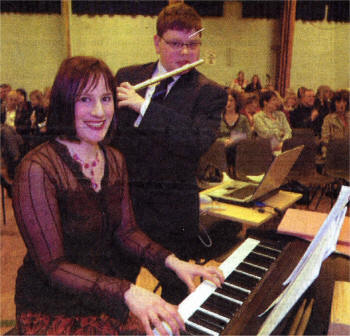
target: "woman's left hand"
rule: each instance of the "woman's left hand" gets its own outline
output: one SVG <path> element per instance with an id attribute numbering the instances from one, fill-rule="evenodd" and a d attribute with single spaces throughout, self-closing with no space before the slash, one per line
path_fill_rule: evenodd
<path id="1" fill-rule="evenodd" d="M 194 280 L 197 276 L 199 276 L 214 283 L 217 287 L 221 287 L 221 285 L 224 281 L 224 277 L 221 270 L 214 266 L 202 266 L 183 261 L 179 259 L 173 254 L 168 256 L 165 262 L 166 266 L 173 270 L 177 275 L 188 287 L 190 292 L 194 291 L 196 287 Z"/>

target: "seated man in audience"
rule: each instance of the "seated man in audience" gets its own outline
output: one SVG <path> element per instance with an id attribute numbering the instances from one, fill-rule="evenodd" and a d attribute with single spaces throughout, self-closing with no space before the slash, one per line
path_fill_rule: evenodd
<path id="1" fill-rule="evenodd" d="M 299 105 L 292 111 L 290 113 L 290 124 L 292 128 L 309 128 L 313 130 L 315 135 L 320 135 L 321 128 L 319 114 L 318 110 L 314 107 L 315 97 L 315 92 L 311 89 L 306 89 L 301 91 L 300 92 L 301 96 Z"/>

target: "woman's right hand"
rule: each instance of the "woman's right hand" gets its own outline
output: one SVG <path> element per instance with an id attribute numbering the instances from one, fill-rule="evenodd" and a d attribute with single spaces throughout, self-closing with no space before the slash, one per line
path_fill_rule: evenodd
<path id="1" fill-rule="evenodd" d="M 130 311 L 141 320 L 147 335 L 153 335 L 152 327 L 155 327 L 161 335 L 168 335 L 168 333 L 161 322 L 166 322 L 171 329 L 173 334 L 179 335 L 180 329 L 185 330 L 185 326 L 183 321 L 177 310 L 177 306 L 170 304 L 165 301 L 158 295 L 135 285 L 132 285 L 124 294 L 125 301 Z"/>

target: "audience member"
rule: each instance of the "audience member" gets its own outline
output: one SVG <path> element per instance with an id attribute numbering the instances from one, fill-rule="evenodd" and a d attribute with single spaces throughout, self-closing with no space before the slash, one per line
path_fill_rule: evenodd
<path id="1" fill-rule="evenodd" d="M 324 117 L 328 114 L 330 113 L 330 108 L 331 100 L 333 93 L 333 92 L 329 86 L 325 85 L 322 85 L 317 88 L 315 103 L 314 104 L 316 109 L 318 110 L 320 118 L 320 123 L 323 123 Z"/>
<path id="2" fill-rule="evenodd" d="M 349 92 L 346 90 L 339 90 L 335 92 L 335 93 L 331 101 L 330 108 L 331 113 L 325 116 L 322 127 L 321 141 L 323 145 L 326 145 L 330 140 L 337 139 L 346 139 L 350 140 L 350 122 L 349 99 Z M 322 148 L 322 155 L 325 156 L 326 154 L 326 147 L 324 146 Z"/>
<path id="3" fill-rule="evenodd" d="M 7 180 L 8 184 L 11 184 L 15 173 L 15 169 L 19 162 L 22 156 L 23 148 L 23 140 L 21 135 L 16 131 L 21 129 L 22 126 L 20 113 L 18 109 L 18 97 L 16 91 L 12 90 L 7 94 L 6 99 L 6 103 L 1 106 L 1 151 L 3 167 L 3 174 L 1 175 L 8 177 Z"/>
<path id="4" fill-rule="evenodd" d="M 245 80 L 245 75 L 243 71 L 241 70 L 240 70 L 237 75 L 237 79 L 236 77 L 232 82 L 230 86 L 230 88 L 235 89 L 239 91 L 244 91 L 248 83 L 246 79 Z"/>
<path id="5" fill-rule="evenodd" d="M 31 123 L 31 146 L 34 147 L 45 141 L 45 137 L 43 136 L 46 123 L 46 117 L 47 119 L 46 111 L 43 105 L 44 101 L 43 95 L 40 90 L 35 90 L 30 93 L 30 98 L 32 109 L 30 117 Z"/>
<path id="6" fill-rule="evenodd" d="M 156 97 L 158 90 L 153 87 L 149 87 L 137 94 L 132 86 L 149 78 L 175 69 L 187 63 L 191 63 L 199 59 L 201 40 L 201 18 L 192 7 L 181 2 L 168 5 L 160 13 L 157 20 L 157 32 L 154 38 L 155 49 L 159 56 L 158 62 L 124 68 L 117 72 L 116 77 L 119 103 L 118 130 L 114 143 L 125 155 L 130 181 L 131 194 L 137 223 L 152 239 L 170 250 L 183 259 L 192 258 L 198 248 L 199 218 L 199 197 L 196 176 L 198 164 L 201 157 L 215 141 L 220 123 L 220 116 L 226 105 L 227 95 L 223 88 L 207 78 L 194 68 L 169 80 L 173 82 L 164 88 L 162 97 Z M 164 282 L 162 278 L 162 297 L 169 302 L 178 303 L 187 295 L 187 289 L 170 273 Z M 164 79 L 163 84 L 169 82 Z"/>
<path id="7" fill-rule="evenodd" d="M 289 123 L 290 121 L 290 112 L 294 110 L 297 106 L 297 96 L 294 92 L 293 90 L 289 89 L 290 90 L 286 90 L 286 92 L 285 96 L 283 100 L 283 111 L 285 114 L 288 121 Z"/>
<path id="8" fill-rule="evenodd" d="M 250 138 L 252 133 L 250 125 L 247 117 L 239 112 L 240 110 L 241 94 L 237 91 L 232 89 L 228 89 L 228 99 L 224 113 L 222 115 L 219 134 L 219 138 L 216 140 L 223 143 L 226 149 L 227 166 L 231 168 L 234 167 L 236 151 L 236 146 L 238 142 L 246 138 Z M 233 172 L 230 176 L 234 176 Z"/>
<path id="9" fill-rule="evenodd" d="M 254 127 L 255 131 L 259 137 L 264 138 L 270 139 L 271 143 L 271 147 L 273 151 L 280 151 L 284 140 L 291 138 L 292 132 L 288 122 L 285 115 L 282 111 L 278 110 L 281 104 L 280 100 L 277 95 L 274 91 L 267 91 L 261 93 L 260 98 L 260 105 L 263 110 L 260 112 L 254 115 Z"/>
<path id="10" fill-rule="evenodd" d="M 4 83 L 0 85 L 0 104 L 1 106 L 5 104 L 6 103 L 6 99 L 7 95 L 12 89 L 10 85 L 6 83 Z"/>
<path id="11" fill-rule="evenodd" d="M 253 115 L 260 111 L 259 102 L 259 97 L 256 93 L 251 93 L 247 94 L 247 93 L 243 95 L 242 96 L 241 110 L 240 112 L 241 114 L 246 116 L 249 122 L 251 128 L 253 131 L 254 125 Z"/>
<path id="12" fill-rule="evenodd" d="M 250 92 L 255 92 L 259 93 L 261 91 L 262 87 L 259 76 L 256 73 L 252 78 L 250 83 L 246 86 L 244 91 L 249 93 Z"/>
<path id="13" fill-rule="evenodd" d="M 223 279 L 221 272 L 215 267 L 206 267 L 185 262 L 178 259 L 169 251 L 152 241 L 140 230 L 135 221 L 129 194 L 126 166 L 120 151 L 101 143 L 109 132 L 114 115 L 116 92 L 113 75 L 104 62 L 92 57 L 73 57 L 63 61 L 54 82 L 48 122 L 48 131 L 52 136 L 51 140 L 31 151 L 20 164 L 14 185 L 13 204 L 16 220 L 28 251 L 18 272 L 15 297 L 18 334 L 63 335 L 87 335 L 152 334 L 152 327 L 156 327 L 162 335 L 167 333 L 160 321 L 165 321 L 176 335 L 184 324 L 175 306 L 167 303 L 155 294 L 135 285 L 133 276 L 130 272 L 129 263 L 143 264 L 159 277 L 165 269 L 170 269 L 193 290 L 195 276 L 202 276 L 219 286 Z"/>
<path id="14" fill-rule="evenodd" d="M 290 113 L 290 123 L 292 128 L 309 128 L 313 130 L 315 135 L 320 135 L 320 131 L 321 127 L 320 122 L 319 113 L 314 106 L 315 96 L 313 89 L 306 89 L 299 92 L 301 96 L 299 105 L 292 111 Z"/>

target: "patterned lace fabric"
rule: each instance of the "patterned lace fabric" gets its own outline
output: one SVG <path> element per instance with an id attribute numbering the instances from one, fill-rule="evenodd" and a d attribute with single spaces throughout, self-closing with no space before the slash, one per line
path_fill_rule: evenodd
<path id="1" fill-rule="evenodd" d="M 122 321 L 126 321 L 128 313 L 124 300 L 124 294 L 136 277 L 140 264 L 148 267 L 155 276 L 161 276 L 164 269 L 164 260 L 171 253 L 149 239 L 136 225 L 129 195 L 126 168 L 122 155 L 118 151 L 107 146 L 102 147 L 105 157 L 105 170 L 100 192 L 95 192 L 91 185 L 91 181 L 84 176 L 78 163 L 72 159 L 66 147 L 54 140 L 39 146 L 28 154 L 22 161 L 17 172 L 14 186 L 13 205 L 18 226 L 28 250 L 23 265 L 19 270 L 16 285 L 16 300 L 17 313 L 26 312 L 44 313 L 53 316 L 63 315 L 68 317 L 85 316 L 99 316 L 105 313 Z"/>

